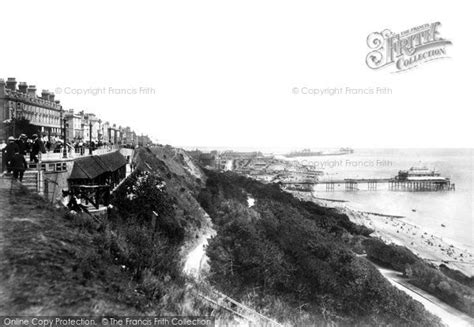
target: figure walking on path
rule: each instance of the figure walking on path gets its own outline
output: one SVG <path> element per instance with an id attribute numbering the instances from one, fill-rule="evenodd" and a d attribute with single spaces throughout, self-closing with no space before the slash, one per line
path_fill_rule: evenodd
<path id="1" fill-rule="evenodd" d="M 3 157 L 6 164 L 7 171 L 8 175 L 12 170 L 11 165 L 11 160 L 17 151 L 18 153 L 19 151 L 19 147 L 17 143 L 15 142 L 15 138 L 11 136 L 8 139 L 8 143 L 6 147 L 3 150 Z"/>
<path id="2" fill-rule="evenodd" d="M 14 155 L 10 162 L 11 163 L 11 167 L 13 171 L 13 177 L 16 181 L 18 178 L 20 182 L 22 182 L 24 173 L 27 168 L 27 163 L 25 159 L 24 155 L 20 154 L 19 149 Z"/>
<path id="3" fill-rule="evenodd" d="M 38 155 L 41 151 L 41 153 L 46 153 L 43 142 L 39 139 L 37 134 L 34 134 L 32 137 L 33 141 L 32 148 L 31 146 L 30 161 L 33 162 L 38 163 L 39 161 Z"/>
<path id="4" fill-rule="evenodd" d="M 25 134 L 21 134 L 17 141 L 15 142 L 18 144 L 20 152 L 21 153 L 19 154 L 26 155 L 29 150 L 29 145 L 27 141 L 27 137 Z"/>

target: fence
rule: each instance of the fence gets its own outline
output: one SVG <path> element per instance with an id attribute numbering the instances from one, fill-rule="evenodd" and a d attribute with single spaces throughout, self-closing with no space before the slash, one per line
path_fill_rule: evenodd
<path id="1" fill-rule="evenodd" d="M 39 154 L 39 161 L 56 161 L 64 159 L 70 159 L 83 157 L 91 155 L 89 148 L 82 147 L 80 148 L 70 148 L 67 150 L 65 156 L 63 151 L 58 152 L 54 152 L 50 151 L 43 154 Z M 92 155 L 99 155 L 107 153 L 116 151 L 120 149 L 120 145 L 111 145 L 107 146 L 103 146 L 96 148 L 92 151 Z"/>

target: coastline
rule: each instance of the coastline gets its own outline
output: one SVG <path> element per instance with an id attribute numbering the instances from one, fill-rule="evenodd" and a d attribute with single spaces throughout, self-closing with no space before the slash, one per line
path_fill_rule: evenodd
<path id="1" fill-rule="evenodd" d="M 351 207 L 350 202 L 339 202 L 329 201 L 314 197 L 313 193 L 303 192 L 294 192 L 293 194 L 301 199 L 314 202 L 322 206 L 335 208 L 340 212 L 346 214 L 352 222 L 369 228 L 373 230 L 372 236 L 378 237 L 387 244 L 393 243 L 397 245 L 404 246 L 421 258 L 438 266 L 443 263 L 451 269 L 458 270 L 469 277 L 473 277 L 474 259 L 473 254 L 466 248 L 423 230 L 423 228 L 415 224 L 406 222 L 404 218 L 398 217 L 393 217 L 382 213 L 364 212 L 355 209 Z"/>

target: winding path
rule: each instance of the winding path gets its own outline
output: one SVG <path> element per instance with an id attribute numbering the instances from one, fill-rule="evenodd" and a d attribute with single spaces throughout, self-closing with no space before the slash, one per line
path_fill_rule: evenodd
<path id="1" fill-rule="evenodd" d="M 197 295 L 203 300 L 207 302 L 212 306 L 219 307 L 230 312 L 234 315 L 235 322 L 240 326 L 254 326 L 263 325 L 271 327 L 283 327 L 277 321 L 265 316 L 220 292 L 214 289 L 212 286 L 208 285 L 208 289 L 203 292 L 198 290 Z M 209 239 L 217 233 L 213 228 L 208 228 L 201 236 L 196 246 L 190 251 L 185 260 L 184 271 L 187 275 L 191 276 L 198 280 L 202 277 L 202 273 L 208 271 L 209 267 L 207 262 L 208 258 L 206 254 L 206 248 Z"/>
<path id="2" fill-rule="evenodd" d="M 215 235 L 215 231 L 212 229 L 210 229 L 200 237 L 199 241 L 195 248 L 191 251 L 186 258 L 184 269 L 185 273 L 199 279 L 202 270 L 206 268 L 207 261 L 208 259 L 206 255 L 205 248 L 208 243 L 208 239 L 214 235 Z"/>

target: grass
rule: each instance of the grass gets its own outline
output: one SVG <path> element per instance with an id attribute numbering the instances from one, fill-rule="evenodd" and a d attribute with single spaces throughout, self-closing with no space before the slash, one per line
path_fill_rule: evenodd
<path id="1" fill-rule="evenodd" d="M 74 214 L 62 208 L 54 206 L 44 199 L 21 187 L 12 191 L 0 189 L 0 315 L 159 315 L 163 316 L 217 314 L 216 310 L 195 296 L 195 286 L 180 273 L 179 258 L 176 248 L 168 253 L 159 243 L 159 236 L 140 223 L 122 213 L 114 211 L 115 217 L 101 222 L 85 214 Z M 167 181 L 173 197 L 178 197 L 175 219 L 192 218 L 188 219 L 186 240 L 194 242 L 197 231 L 205 217 L 203 212 L 192 195 L 180 189 L 192 187 L 172 173 Z M 169 173 L 166 164 L 144 151 L 140 154 L 156 169 L 157 174 Z M 151 253 L 150 266 L 137 267 L 137 262 L 144 262 L 139 256 Z M 145 237 L 133 237 L 134 231 L 141 231 Z"/>
<path id="2" fill-rule="evenodd" d="M 98 233 L 95 229 L 98 225 L 86 217 L 78 216 L 71 219 L 64 219 L 65 211 L 53 207 L 39 196 L 21 190 L 12 192 L 9 201 L 9 205 L 2 208 L 2 229 L 5 240 L 4 249 L 5 264 L 1 266 L 2 283 L 8 291 L 10 300 L 2 306 L 2 313 L 29 314 L 102 314 L 118 310 L 135 314 L 135 309 L 120 299 L 120 294 L 125 289 L 130 289 L 134 286 L 123 282 L 128 279 L 119 266 L 109 265 L 97 252 L 93 244 L 93 237 Z"/>

